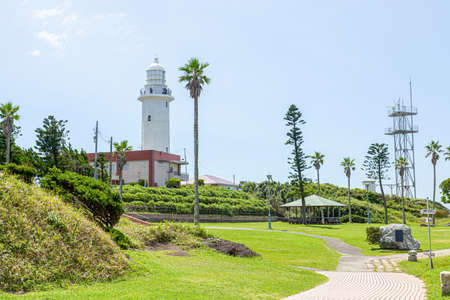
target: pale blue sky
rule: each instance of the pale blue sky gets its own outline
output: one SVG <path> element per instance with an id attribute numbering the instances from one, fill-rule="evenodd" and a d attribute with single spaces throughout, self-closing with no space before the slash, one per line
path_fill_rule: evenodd
<path id="1" fill-rule="evenodd" d="M 320 151 L 326 155 L 321 181 L 345 186 L 346 178 L 339 163 L 344 156 L 354 157 L 359 167 L 371 142 L 393 143 L 391 138 L 384 135 L 384 128 L 390 126 L 386 107 L 399 97 L 408 98 L 408 78 L 413 79 L 415 104 L 420 111 L 415 123 L 421 127 L 416 139 L 418 197 L 432 196 L 432 165 L 425 156 L 424 145 L 436 138 L 445 146 L 450 145 L 449 119 L 450 105 L 449 71 L 450 67 L 450 4 L 446 1 L 264 1 L 2 1 L 0 13 L 0 32 L 2 39 L 0 50 L 0 103 L 9 100 L 21 106 L 23 136 L 17 142 L 22 146 L 34 146 L 35 130 L 49 113 L 68 121 L 73 146 L 93 151 L 92 130 L 98 118 L 102 134 L 106 137 L 113 135 L 115 140 L 128 139 L 133 146 L 140 147 L 140 105 L 136 98 L 145 78 L 145 71 L 156 53 L 166 70 L 168 83 L 176 99 L 171 105 L 171 151 L 180 154 L 187 147 L 188 159 L 192 159 L 192 140 L 193 106 L 186 90 L 177 82 L 178 68 L 194 55 L 211 64 L 207 71 L 212 80 L 200 99 L 200 174 L 212 174 L 229 179 L 261 181 L 270 172 L 275 180 L 286 181 L 288 173 L 287 156 L 290 150 L 284 145 L 286 129 L 282 118 L 290 104 L 295 103 L 305 115 L 304 146 L 306 152 Z M 441 160 L 438 165 L 438 183 L 450 176 L 450 163 Z M 352 178 L 352 187 L 360 186 L 365 174 L 358 168 Z M 108 150 L 108 145 L 101 141 L 100 150 Z M 315 172 L 309 169 L 306 175 L 313 177 Z"/>

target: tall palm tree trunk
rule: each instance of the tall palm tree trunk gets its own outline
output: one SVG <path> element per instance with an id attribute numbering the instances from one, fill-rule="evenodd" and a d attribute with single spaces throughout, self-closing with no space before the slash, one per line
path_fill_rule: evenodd
<path id="1" fill-rule="evenodd" d="M 7 133 L 9 134 L 6 134 L 6 164 L 9 164 L 10 162 L 10 155 L 11 139 L 11 134 Z"/>
<path id="2" fill-rule="evenodd" d="M 403 224 L 406 224 L 405 208 L 404 195 L 404 176 L 401 176 L 401 183 L 402 199 L 402 210 Z"/>
<path id="3" fill-rule="evenodd" d="M 121 202 L 123 200 L 122 197 L 122 180 L 123 182 L 122 177 L 122 169 L 119 174 L 119 178 L 120 190 L 120 198 Z"/>
<path id="4" fill-rule="evenodd" d="M 432 209 L 435 210 L 435 201 L 436 185 L 436 165 L 437 164 L 433 163 L 433 174 L 434 172 L 433 181 L 433 204 Z M 435 214 L 433 214 L 433 227 L 435 224 Z"/>
<path id="5" fill-rule="evenodd" d="M 194 222 L 196 225 L 199 224 L 199 201 L 198 180 L 199 175 L 198 172 L 198 148 L 199 144 L 198 137 L 198 97 L 195 97 L 194 100 L 194 175 L 195 193 L 194 214 Z"/>
<path id="6" fill-rule="evenodd" d="M 320 181 L 319 170 L 317 167 L 316 171 L 317 169 L 317 174 L 318 188 L 318 193 L 319 197 L 321 195 L 320 186 Z"/>
<path id="7" fill-rule="evenodd" d="M 352 216 L 351 207 L 350 190 L 350 176 L 348 176 L 348 201 L 349 217 L 349 223 L 352 223 Z"/>

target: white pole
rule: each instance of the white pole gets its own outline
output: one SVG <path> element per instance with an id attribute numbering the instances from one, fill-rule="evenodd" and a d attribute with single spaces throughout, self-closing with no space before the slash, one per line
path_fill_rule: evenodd
<path id="1" fill-rule="evenodd" d="M 429 197 L 427 197 L 427 215 L 428 231 L 428 235 L 429 253 L 429 259 L 430 269 L 433 269 L 432 255 L 431 248 L 431 242 L 430 225 L 429 202 Z"/>
<path id="2" fill-rule="evenodd" d="M 95 138 L 94 136 L 95 148 L 94 165 L 94 179 L 96 180 L 98 179 L 97 166 L 97 158 L 98 140 L 98 121 L 96 121 Z"/>

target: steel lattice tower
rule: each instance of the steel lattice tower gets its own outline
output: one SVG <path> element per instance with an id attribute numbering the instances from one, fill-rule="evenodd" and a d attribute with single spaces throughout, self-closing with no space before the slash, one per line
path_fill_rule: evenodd
<path id="1" fill-rule="evenodd" d="M 414 134 L 418 132 L 418 126 L 414 125 L 414 121 L 413 117 L 417 114 L 417 108 L 412 106 L 412 85 L 410 80 L 409 84 L 410 92 L 410 105 L 404 105 L 400 99 L 392 106 L 388 107 L 388 117 L 391 117 L 393 122 L 393 126 L 385 130 L 385 135 L 390 135 L 394 137 L 394 152 L 395 160 L 403 156 L 408 162 L 408 166 L 405 171 L 404 178 L 405 196 L 412 198 L 416 198 L 415 160 L 414 145 Z M 401 194 L 401 180 L 398 169 L 395 169 L 396 191 L 397 196 Z"/>

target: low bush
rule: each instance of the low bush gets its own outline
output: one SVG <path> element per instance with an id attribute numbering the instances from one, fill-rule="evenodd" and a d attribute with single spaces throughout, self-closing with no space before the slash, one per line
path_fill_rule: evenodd
<path id="1" fill-rule="evenodd" d="M 58 169 L 54 168 L 48 172 L 46 176 L 41 179 L 41 186 L 47 190 L 55 192 L 69 202 L 78 207 L 82 207 L 88 210 L 91 217 L 102 226 L 105 228 L 113 227 L 119 220 L 124 210 L 118 193 L 112 189 L 109 185 L 101 181 L 75 173 L 67 171 L 63 172 Z"/>
<path id="2" fill-rule="evenodd" d="M 113 228 L 108 228 L 107 231 L 110 235 L 112 240 L 122 249 L 136 248 L 136 245 L 124 234 L 118 230 Z"/>
<path id="3" fill-rule="evenodd" d="M 12 292 L 28 291 L 48 288 L 52 286 L 62 286 L 72 283 L 82 283 L 113 279 L 124 273 L 129 268 L 125 257 L 107 234 L 93 222 L 89 220 L 81 213 L 70 205 L 66 205 L 59 197 L 51 195 L 40 188 L 25 183 L 11 176 L 0 173 L 0 289 Z"/>
<path id="4" fill-rule="evenodd" d="M 181 184 L 181 180 L 177 178 L 173 178 L 169 179 L 166 183 L 166 187 L 171 188 L 180 188 Z"/>
<path id="5" fill-rule="evenodd" d="M 12 164 L 13 163 L 5 165 L 0 165 L 0 170 L 3 170 L 10 174 L 18 176 L 18 177 L 28 183 L 32 183 L 34 178 L 37 174 L 37 170 L 33 168 L 24 165 L 20 165 Z"/>
<path id="6" fill-rule="evenodd" d="M 371 226 L 373 227 L 367 227 L 366 230 L 366 241 L 370 244 L 378 245 L 380 241 L 381 234 L 380 227 L 375 227 Z"/>
<path id="7" fill-rule="evenodd" d="M 202 179 L 198 179 L 198 185 L 200 186 L 204 186 L 204 180 Z"/>
<path id="8" fill-rule="evenodd" d="M 197 225 L 168 222 L 161 223 L 156 226 L 147 226 L 134 223 L 126 219 L 122 218 L 117 226 L 119 230 L 128 236 L 137 247 L 142 248 L 146 246 L 153 246 L 159 243 L 165 244 L 172 243 L 180 246 L 186 248 L 198 247 L 202 245 L 201 239 L 206 239 L 212 237 L 205 229 Z"/>

